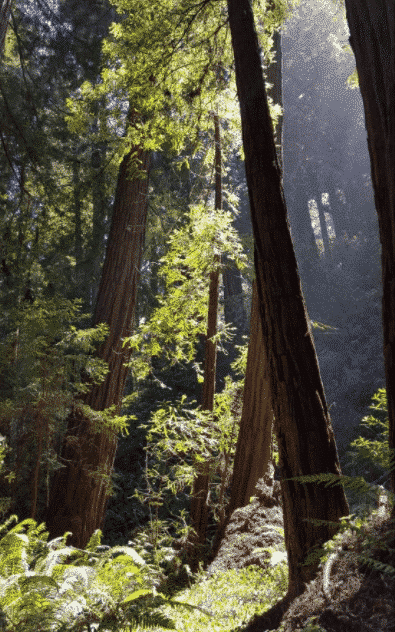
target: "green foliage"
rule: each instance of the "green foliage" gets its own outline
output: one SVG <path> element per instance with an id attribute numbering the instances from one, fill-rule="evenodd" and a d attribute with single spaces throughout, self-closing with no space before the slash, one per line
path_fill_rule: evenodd
<path id="1" fill-rule="evenodd" d="M 134 493 L 140 501 L 154 507 L 163 505 L 170 497 L 188 493 L 198 472 L 199 464 L 204 463 L 208 464 L 211 482 L 210 491 L 210 506 L 216 519 L 220 519 L 226 502 L 224 491 L 230 480 L 237 439 L 240 407 L 236 400 L 241 391 L 240 385 L 227 378 L 225 388 L 220 394 L 216 394 L 213 413 L 196 408 L 187 403 L 185 395 L 176 405 L 168 403 L 153 413 L 149 424 L 142 426 L 148 429 L 146 451 L 147 455 L 145 481 L 147 490 L 138 490 Z M 176 519 L 181 521 L 181 530 L 185 530 L 185 522 L 182 515 Z"/>
<path id="2" fill-rule="evenodd" d="M 204 572 L 197 583 L 178 594 L 178 598 L 196 606 L 195 610 L 180 611 L 174 614 L 174 619 L 178 629 L 190 632 L 200 632 L 206 629 L 215 632 L 230 632 L 244 628 L 248 622 L 256 616 L 261 615 L 285 595 L 288 581 L 288 571 L 286 563 L 282 563 L 264 570 L 258 566 L 251 566 L 241 569 L 234 569 L 206 578 Z M 170 608 L 166 607 L 165 612 L 170 614 Z"/>
<path id="3" fill-rule="evenodd" d="M 191 207 L 184 225 L 174 230 L 169 240 L 169 250 L 161 260 L 161 267 L 159 275 L 165 286 L 165 294 L 157 296 L 158 306 L 151 315 L 150 319 L 139 327 L 138 331 L 131 337 L 124 340 L 133 350 L 133 355 L 130 365 L 136 379 L 144 379 L 152 370 L 151 358 L 157 356 L 163 357 L 171 363 L 193 361 L 196 353 L 196 346 L 199 336 L 206 333 L 207 321 L 209 278 L 210 272 L 221 267 L 221 263 L 215 260 L 215 255 L 226 255 L 240 266 L 245 265 L 246 258 L 236 231 L 232 226 L 233 217 L 230 212 L 216 210 L 211 212 L 201 205 Z M 229 328 L 224 324 L 217 334 L 216 341 L 230 336 Z"/>
<path id="4" fill-rule="evenodd" d="M 0 392 L 0 427 L 10 444 L 2 477 L 13 482 L 13 506 L 17 505 L 19 514 L 27 515 L 41 508 L 47 496 L 52 473 L 61 466 L 58 460 L 58 453 L 66 428 L 67 417 L 74 405 L 83 407 L 97 431 L 104 428 L 111 432 L 127 433 L 128 416 L 113 417 L 110 409 L 98 413 L 79 403 L 78 398 L 88 390 L 90 384 L 101 383 L 108 371 L 106 363 L 94 356 L 95 349 L 105 338 L 109 329 L 104 323 L 94 328 L 78 329 L 75 324 L 88 317 L 80 314 L 80 301 L 54 297 L 37 299 L 32 303 L 24 303 L 17 309 L 3 312 L 1 319 L 10 332 L 0 340 L 0 375 L 5 377 Z M 27 497 L 26 490 L 32 490 L 32 470 L 37 473 L 31 497 Z"/>
<path id="5" fill-rule="evenodd" d="M 188 607 L 188 604 L 169 599 L 156 591 L 157 573 L 147 565 L 139 554 L 129 546 L 111 548 L 100 544 L 101 538 L 100 531 L 95 532 L 84 550 L 65 546 L 67 534 L 50 542 L 44 524 L 39 525 L 33 520 L 26 520 L 10 528 L 16 517 L 12 516 L 0 529 L 0 607 L 3 614 L 3 628 L 8 632 L 52 631 L 57 632 L 63 630 L 74 632 L 91 629 L 93 623 L 96 630 L 132 630 L 138 627 L 151 628 L 158 626 L 167 629 L 174 629 L 174 623 L 162 610 L 163 605 L 174 607 Z"/>
<path id="6" fill-rule="evenodd" d="M 4 474 L 5 465 L 4 467 L 4 460 L 7 454 L 11 449 L 8 447 L 6 438 L 0 435 L 0 475 L 3 475 L 9 484 L 14 480 L 15 476 L 15 472 L 9 472 L 6 474 Z M 0 515 L 4 515 L 9 509 L 11 505 L 12 499 L 9 497 L 0 498 Z"/>
<path id="7" fill-rule="evenodd" d="M 311 550 L 302 565 L 310 565 L 318 562 L 322 564 L 329 563 L 331 554 L 338 551 L 344 535 L 353 533 L 358 536 L 365 536 L 371 515 L 370 513 L 374 500 L 378 501 L 383 496 L 384 490 L 381 486 L 373 485 L 366 482 L 363 477 L 355 477 L 341 476 L 330 473 L 322 473 L 317 475 L 310 475 L 295 477 L 286 480 L 293 480 L 303 484 L 308 483 L 322 484 L 326 486 L 341 485 L 365 497 L 365 506 L 360 516 L 353 514 L 341 517 L 338 522 L 315 519 L 308 519 L 315 526 L 327 525 L 333 528 L 336 532 L 333 538 L 324 543 L 322 547 L 318 545 Z M 371 565 L 376 570 L 390 574 L 395 573 L 395 569 L 376 560 L 367 554 L 358 555 L 360 561 Z M 373 536 L 366 536 L 363 545 L 368 551 L 381 545 Z M 394 502 L 394 494 L 388 491 L 384 493 L 391 507 Z"/>
<path id="8" fill-rule="evenodd" d="M 369 407 L 375 412 L 363 418 L 359 427 L 362 434 L 350 444 L 351 449 L 347 454 L 350 460 L 349 465 L 355 469 L 376 478 L 380 476 L 382 478 L 389 473 L 391 466 L 391 456 L 388 441 L 389 431 L 388 408 L 387 403 L 386 388 L 381 388 L 372 397 L 373 404 Z"/>
<path id="9" fill-rule="evenodd" d="M 13 312 L 3 313 L 2 318 L 5 328 L 12 331 L 0 340 L 1 356 L 0 370 L 13 372 L 15 376 L 11 391 L 13 399 L 34 399 L 49 391 L 55 396 L 51 406 L 56 406 L 56 401 L 64 402 L 61 391 L 78 394 L 85 392 L 86 388 L 80 377 L 83 370 L 95 384 L 102 381 L 108 370 L 104 362 L 91 355 L 97 344 L 104 340 L 109 329 L 103 324 L 91 329 L 79 330 L 72 324 L 89 316 L 80 314 L 80 301 L 54 297 L 37 299 L 31 304 L 24 304 Z"/>
<path id="10" fill-rule="evenodd" d="M 185 142 L 193 144 L 194 152 L 200 151 L 205 133 L 213 128 L 212 112 L 217 112 L 220 117 L 227 120 L 224 143 L 241 145 L 239 113 L 233 69 L 233 56 L 227 23 L 227 8 L 225 2 L 204 2 L 198 5 L 188 0 L 155 0 L 147 5 L 143 0 L 111 0 L 122 20 L 111 25 L 109 37 L 103 43 L 104 62 L 100 82 L 85 81 L 67 101 L 69 112 L 67 118 L 69 130 L 78 135 L 84 134 L 91 128 L 97 102 L 105 103 L 108 116 L 96 133 L 96 142 L 111 142 L 114 148 L 114 159 L 119 163 L 125 152 L 132 146 L 143 144 L 147 150 L 156 150 L 166 145 L 179 154 Z M 272 60 L 272 35 L 289 13 L 289 2 L 277 2 L 267 10 L 266 3 L 259 3 L 256 8 L 261 44 L 267 61 Z M 122 100 L 127 100 L 138 118 L 128 128 L 125 138 L 114 138 L 114 117 L 120 127 L 124 126 L 125 118 L 121 106 Z M 274 122 L 278 117 L 281 109 L 270 102 Z M 211 155 L 206 158 L 212 163 Z"/>
<path id="11" fill-rule="evenodd" d="M 360 426 L 364 435 L 357 438 L 350 445 L 352 449 L 348 453 L 350 460 L 347 467 L 351 467 L 358 472 L 368 473 L 373 478 L 380 477 L 372 483 L 367 482 L 363 476 L 340 476 L 329 473 L 296 477 L 289 480 L 296 480 L 302 483 L 326 484 L 325 486 L 341 485 L 347 490 L 347 494 L 353 502 L 354 509 L 359 515 L 352 514 L 341 519 L 339 524 L 326 521 L 313 520 L 314 525 L 328 524 L 338 531 L 333 539 L 324 544 L 323 548 L 319 547 L 310 552 L 305 564 L 315 563 L 320 559 L 322 563 L 327 562 L 330 554 L 338 549 L 339 543 L 345 532 L 353 532 L 359 535 L 365 534 L 367 521 L 378 500 L 385 493 L 391 507 L 394 502 L 393 493 L 376 484 L 390 473 L 392 463 L 390 449 L 388 443 L 389 427 L 386 389 L 379 389 L 372 397 L 373 402 L 370 407 L 375 413 L 362 418 Z M 395 572 L 392 568 L 366 555 L 361 555 L 359 559 L 379 571 L 390 573 Z M 366 536 L 364 547 L 371 547 L 378 544 L 371 538 Z"/>

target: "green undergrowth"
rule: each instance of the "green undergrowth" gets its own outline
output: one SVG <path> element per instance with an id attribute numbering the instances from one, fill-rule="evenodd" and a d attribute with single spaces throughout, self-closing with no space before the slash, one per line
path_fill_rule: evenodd
<path id="1" fill-rule="evenodd" d="M 229 632 L 237 630 L 256 616 L 262 614 L 285 595 L 288 581 L 288 569 L 286 563 L 281 563 L 266 570 L 258 566 L 252 566 L 239 570 L 233 569 L 217 574 L 210 578 L 201 577 L 193 586 L 181 592 L 176 596 L 178 600 L 197 606 L 198 610 L 178 611 L 172 613 L 176 631 L 199 632 L 206 630 L 213 632 Z M 165 615 L 171 616 L 171 608 L 167 606 L 164 610 Z M 146 628 L 138 628 L 139 632 L 145 632 Z M 158 627 L 158 632 L 164 628 Z"/>
<path id="2" fill-rule="evenodd" d="M 0 528 L 0 630 L 7 632 L 86 632 L 115 630 L 121 632 L 170 629 L 193 632 L 207 628 L 213 631 L 231 631 L 267 609 L 284 594 L 287 584 L 287 568 L 284 562 L 267 570 L 254 566 L 239 571 L 231 570 L 208 579 L 204 572 L 190 576 L 190 587 L 168 597 L 159 590 L 163 579 L 159 568 L 149 564 L 130 546 L 109 547 L 101 544 L 101 531 L 96 531 L 84 550 L 65 545 L 68 534 L 49 542 L 45 526 L 30 519 L 17 523 L 17 516 L 11 516 Z"/>

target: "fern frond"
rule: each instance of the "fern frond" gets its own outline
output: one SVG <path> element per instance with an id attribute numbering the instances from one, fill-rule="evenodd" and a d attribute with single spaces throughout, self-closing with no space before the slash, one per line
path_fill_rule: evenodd
<path id="1" fill-rule="evenodd" d="M 101 546 L 102 532 L 100 529 L 98 529 L 94 531 L 94 532 L 85 548 L 86 551 L 95 552 L 97 548 L 97 547 Z"/>
<path id="2" fill-rule="evenodd" d="M 139 626 L 143 629 L 154 629 L 158 627 L 170 630 L 176 630 L 175 622 L 164 614 L 157 612 L 159 613 L 151 613 L 153 614 L 144 613 L 140 615 L 131 616 L 128 618 L 129 624 L 133 627 L 130 629 L 137 629 Z M 100 625 L 98 629 L 100 631 Z"/>
<path id="3" fill-rule="evenodd" d="M 364 555 L 358 555 L 358 559 L 362 562 L 373 568 L 375 570 L 388 575 L 395 576 L 395 568 L 388 564 L 383 563 L 368 556 Z"/>
<path id="4" fill-rule="evenodd" d="M 4 523 L 0 525 L 0 535 L 8 530 L 8 527 L 14 522 L 18 522 L 18 517 L 15 515 L 11 515 Z"/>
<path id="5" fill-rule="evenodd" d="M 348 476 L 340 475 L 328 472 L 322 472 L 324 473 L 303 475 L 286 479 L 284 480 L 290 480 L 302 483 L 324 483 L 326 487 L 340 485 L 359 492 L 367 492 L 371 490 L 371 485 L 365 481 L 365 479 L 361 476 Z"/>

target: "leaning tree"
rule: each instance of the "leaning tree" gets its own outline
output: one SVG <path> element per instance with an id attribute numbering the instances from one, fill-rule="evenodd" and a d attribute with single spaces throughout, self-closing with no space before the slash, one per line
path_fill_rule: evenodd
<path id="1" fill-rule="evenodd" d="M 389 424 L 389 446 L 393 456 L 395 445 L 395 177 L 395 25 L 395 3 L 391 0 L 345 0 L 346 14 L 351 36 L 349 40 L 355 55 L 361 93 L 364 107 L 375 204 L 378 216 L 380 239 L 382 248 L 383 316 L 384 361 L 385 365 Z M 395 468 L 391 470 L 391 489 L 395 494 Z M 395 505 L 392 515 L 395 519 Z"/>
<path id="2" fill-rule="evenodd" d="M 331 538 L 338 528 L 332 525 L 349 512 L 344 490 L 341 486 L 323 488 L 313 483 L 303 484 L 290 479 L 295 476 L 328 473 L 340 475 L 339 460 L 300 282 L 288 221 L 265 86 L 259 44 L 250 0 L 228 0 L 229 19 L 235 60 L 236 78 L 240 107 L 246 172 L 255 244 L 255 262 L 262 329 L 270 376 L 270 390 L 279 450 L 285 538 L 289 565 L 289 583 L 286 601 L 300 593 L 317 572 L 318 564 L 303 566 L 307 554 L 314 546 Z M 313 523 L 314 519 L 333 522 L 318 525 Z"/>

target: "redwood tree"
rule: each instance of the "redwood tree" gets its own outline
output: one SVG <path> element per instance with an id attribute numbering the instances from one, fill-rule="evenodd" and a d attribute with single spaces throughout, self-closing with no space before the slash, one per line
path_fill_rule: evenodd
<path id="1" fill-rule="evenodd" d="M 242 412 L 239 432 L 235 455 L 233 480 L 230 501 L 226 513 L 230 515 L 236 508 L 247 505 L 254 491 L 257 481 L 268 472 L 271 453 L 271 446 L 273 415 L 270 398 L 270 390 L 267 357 L 264 347 L 259 309 L 256 281 L 254 280 L 251 310 L 251 320 L 246 372 L 244 387 Z"/>
<path id="2" fill-rule="evenodd" d="M 289 583 L 286 601 L 302 592 L 307 582 L 314 578 L 319 565 L 301 566 L 312 547 L 331 538 L 337 530 L 327 524 L 316 526 L 309 520 L 316 519 L 338 522 L 340 517 L 350 513 L 342 486 L 324 487 L 317 484 L 303 484 L 288 479 L 301 475 L 325 473 L 340 475 L 340 465 L 302 292 L 288 221 L 262 70 L 260 52 L 251 3 L 247 0 L 228 0 L 229 19 L 235 60 L 236 78 L 240 106 L 247 181 L 255 244 L 255 263 L 263 338 L 269 365 L 270 387 L 279 450 L 285 538 L 289 565 Z"/>
<path id="3" fill-rule="evenodd" d="M 346 12 L 350 33 L 350 43 L 355 55 L 360 87 L 364 106 L 372 179 L 382 250 L 382 271 L 383 293 L 382 311 L 383 317 L 384 356 L 389 424 L 389 445 L 392 452 L 395 447 L 395 177 L 395 3 L 391 0 L 345 0 Z M 395 469 L 391 471 L 391 489 L 395 494 Z M 392 515 L 395 519 L 395 505 Z"/>
<path id="4" fill-rule="evenodd" d="M 108 362 L 109 371 L 103 382 L 92 387 L 83 399 L 83 403 L 88 405 L 95 411 L 102 411 L 114 405 L 114 414 L 119 414 L 128 369 L 125 365 L 129 357 L 129 351 L 122 346 L 123 338 L 129 335 L 135 308 L 147 214 L 148 179 L 150 155 L 143 147 L 134 147 L 124 158 L 120 167 L 114 202 L 112 221 L 93 320 L 93 324 L 106 323 L 109 327 L 109 335 L 97 352 L 98 357 Z M 60 459 L 64 466 L 56 471 L 52 485 L 46 523 L 52 539 L 69 530 L 73 533 L 71 541 L 75 546 L 84 547 L 95 529 L 100 528 L 104 517 L 117 445 L 117 435 L 109 430 L 95 431 L 94 423 L 77 402 L 68 418 L 68 426 Z"/>
<path id="5" fill-rule="evenodd" d="M 244 386 L 242 411 L 234 461 L 230 500 L 226 508 L 225 520 L 219 526 L 215 539 L 213 550 L 213 558 L 217 553 L 233 511 L 248 504 L 259 479 L 269 473 L 271 452 L 271 445 L 273 422 L 273 415 L 270 397 L 270 390 L 267 357 L 264 346 L 258 300 L 256 280 L 254 279 L 251 309 L 250 333 Z"/>
<path id="6" fill-rule="evenodd" d="M 202 409 L 213 412 L 214 402 L 216 375 L 217 343 L 213 338 L 217 332 L 218 299 L 219 283 L 219 273 L 220 255 L 215 255 L 216 268 L 210 274 L 209 294 L 207 324 L 207 331 L 205 343 L 204 376 L 202 399 Z M 191 524 L 196 533 L 196 543 L 204 546 L 206 539 L 206 533 L 208 517 L 208 509 L 207 498 L 209 490 L 209 464 L 205 463 L 195 479 L 193 489 L 191 508 Z M 222 172 L 221 149 L 220 124 L 218 115 L 214 115 L 215 139 L 215 210 L 222 210 Z M 198 551 L 193 547 L 192 551 L 191 562 L 194 571 L 198 569 Z"/>

